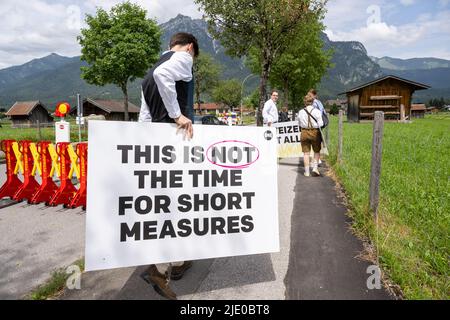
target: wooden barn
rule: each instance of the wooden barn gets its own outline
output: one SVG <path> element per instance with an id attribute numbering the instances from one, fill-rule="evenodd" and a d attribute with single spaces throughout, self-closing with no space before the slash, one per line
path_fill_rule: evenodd
<path id="1" fill-rule="evenodd" d="M 431 88 L 427 85 L 404 79 L 394 76 L 386 76 L 352 89 L 345 93 L 348 99 L 348 109 L 347 116 L 349 122 L 358 122 L 362 120 L 373 120 L 375 111 L 383 111 L 387 120 L 405 120 L 411 118 L 411 113 L 412 97 L 415 91 L 428 89 Z"/>
<path id="2" fill-rule="evenodd" d="M 198 103 L 196 103 L 195 105 L 194 103 L 194 108 L 195 114 L 201 115 L 202 114 L 214 113 L 217 114 L 221 113 L 228 112 L 230 108 L 226 106 L 217 104 L 218 103 L 205 103 L 200 105 L 200 109 Z"/>
<path id="3" fill-rule="evenodd" d="M 425 104 L 412 104 L 411 107 L 411 118 L 424 118 L 426 113 L 427 109 Z"/>
<path id="4" fill-rule="evenodd" d="M 53 122 L 53 118 L 49 112 L 45 107 L 40 101 L 26 101 L 24 102 L 17 102 L 7 111 L 5 115 L 11 118 L 12 122 L 12 127 L 16 128 L 25 127 L 30 127 L 37 126 L 38 121 L 40 125 L 45 125 Z"/>
<path id="5" fill-rule="evenodd" d="M 83 100 L 83 116 L 94 115 L 104 115 L 106 120 L 120 121 L 124 121 L 125 114 L 124 111 L 124 100 L 100 100 L 88 98 Z M 128 102 L 129 119 L 132 121 L 137 121 L 140 113 L 140 108 L 130 102 Z M 71 110 L 71 113 L 76 115 L 77 110 L 75 108 Z"/>

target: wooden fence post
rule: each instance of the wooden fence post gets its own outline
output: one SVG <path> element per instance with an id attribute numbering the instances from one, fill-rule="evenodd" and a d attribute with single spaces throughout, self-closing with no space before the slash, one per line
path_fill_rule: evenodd
<path id="1" fill-rule="evenodd" d="M 341 162 L 342 160 L 343 142 L 343 118 L 344 114 L 343 110 L 339 110 L 339 118 L 338 137 L 338 153 L 337 158 L 338 162 Z"/>
<path id="2" fill-rule="evenodd" d="M 377 218 L 379 201 L 379 192 L 381 171 L 382 159 L 382 145 L 384 126 L 384 112 L 378 111 L 375 114 L 373 132 L 372 156 L 371 171 L 369 193 L 369 203 L 370 209 L 374 215 L 375 219 Z"/>

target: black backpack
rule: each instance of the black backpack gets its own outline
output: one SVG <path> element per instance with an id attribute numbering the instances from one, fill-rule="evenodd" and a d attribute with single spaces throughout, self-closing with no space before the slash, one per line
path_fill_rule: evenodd
<path id="1" fill-rule="evenodd" d="M 322 113 L 322 119 L 324 124 L 323 125 L 321 128 L 323 129 L 327 127 L 329 124 L 329 119 L 327 114 L 325 110 Z"/>
<path id="2" fill-rule="evenodd" d="M 329 119 L 327 114 L 325 108 L 323 108 L 322 115 L 322 119 L 324 124 L 323 125 L 321 128 L 322 129 L 326 128 L 329 124 Z M 317 108 L 313 103 L 314 108 L 318 109 L 320 112 L 320 109 L 317 105 Z M 322 107 L 324 106 L 320 103 L 322 106 Z"/>
<path id="3" fill-rule="evenodd" d="M 279 122 L 289 122 L 289 117 L 287 112 L 285 112 L 281 111 L 280 113 L 279 111 L 279 120 L 280 118 Z"/>

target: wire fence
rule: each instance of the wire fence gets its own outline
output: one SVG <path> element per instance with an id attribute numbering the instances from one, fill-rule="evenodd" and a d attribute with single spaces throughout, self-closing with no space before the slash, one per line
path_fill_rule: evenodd
<path id="1" fill-rule="evenodd" d="M 35 142 L 46 140 L 49 141 L 55 141 L 55 126 L 56 122 L 23 124 L 15 124 L 10 121 L 0 121 L 0 140 L 5 140 L 9 139 L 16 140 L 27 140 Z M 70 126 L 70 137 L 71 141 L 87 141 L 88 134 L 86 125 L 81 125 L 79 133 L 79 126 L 74 122 L 69 120 Z"/>
<path id="2" fill-rule="evenodd" d="M 20 129 L 35 128 L 39 129 L 40 128 L 45 128 L 54 127 L 56 123 L 52 122 L 50 123 L 14 123 L 10 124 L 11 128 L 16 129 Z"/>

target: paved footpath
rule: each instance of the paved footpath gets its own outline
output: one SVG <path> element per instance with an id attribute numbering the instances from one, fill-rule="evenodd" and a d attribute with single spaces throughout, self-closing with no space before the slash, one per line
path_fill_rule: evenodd
<path id="1" fill-rule="evenodd" d="M 193 299 L 215 300 L 242 299 L 262 300 L 271 299 L 277 300 L 290 299 L 298 300 L 309 299 L 391 299 L 384 290 L 368 290 L 366 284 L 367 278 L 366 269 L 371 264 L 355 258 L 362 249 L 362 243 L 351 234 L 348 228 L 349 221 L 345 214 L 347 210 L 340 203 L 336 195 L 334 182 L 329 177 L 315 178 L 304 178 L 300 159 L 281 160 L 278 170 L 280 236 L 280 253 L 196 261 L 193 266 L 180 281 L 172 281 L 172 287 L 180 299 L 186 300 Z M 82 290 L 66 291 L 61 299 L 163 299 L 139 277 L 146 267 L 139 267 L 86 273 L 82 276 Z"/>
<path id="2" fill-rule="evenodd" d="M 84 241 L 85 215 L 81 209 L 65 209 L 61 206 L 49 208 L 44 205 L 29 205 L 25 202 L 0 209 L 0 300 L 9 299 L 21 299 L 32 290 L 49 279 L 52 271 L 69 265 L 83 257 Z M 5 174 L 5 165 L 0 165 L 0 183 L 3 184 L 6 179 Z"/>
<path id="3" fill-rule="evenodd" d="M 337 198 L 334 183 L 330 178 L 304 178 L 302 162 L 298 159 L 280 160 L 278 171 L 280 242 L 280 253 L 195 261 L 194 265 L 181 280 L 172 282 L 172 287 L 180 299 L 212 299 L 252 299 L 256 300 L 311 299 L 391 299 L 384 290 L 368 290 L 366 286 L 367 277 L 366 270 L 370 263 L 361 261 L 356 258 L 363 244 L 353 236 L 348 228 L 349 221 L 345 214 L 346 210 Z M 51 270 L 68 265 L 83 255 L 84 249 L 85 217 L 81 211 L 22 204 L 0 209 L 0 270 L 2 275 L 0 282 L 0 299 L 19 298 L 49 277 Z M 84 273 L 82 277 L 81 290 L 66 290 L 60 299 L 163 299 L 139 277 L 146 267 L 136 267 Z"/>
<path id="4" fill-rule="evenodd" d="M 371 264 L 357 259 L 358 254 L 362 251 L 362 243 L 351 232 L 349 228 L 351 221 L 346 215 L 347 210 L 337 197 L 335 182 L 331 178 L 324 176 L 320 178 L 308 178 L 303 175 L 303 163 L 297 176 L 294 204 L 291 223 L 291 241 L 289 267 L 285 280 L 286 288 L 286 298 L 295 300 L 304 299 L 308 300 L 323 299 L 368 300 L 391 299 L 385 290 L 367 290 L 367 280 L 370 275 L 366 273 L 367 269 Z M 322 168 L 320 172 L 325 173 L 326 169 Z"/>

